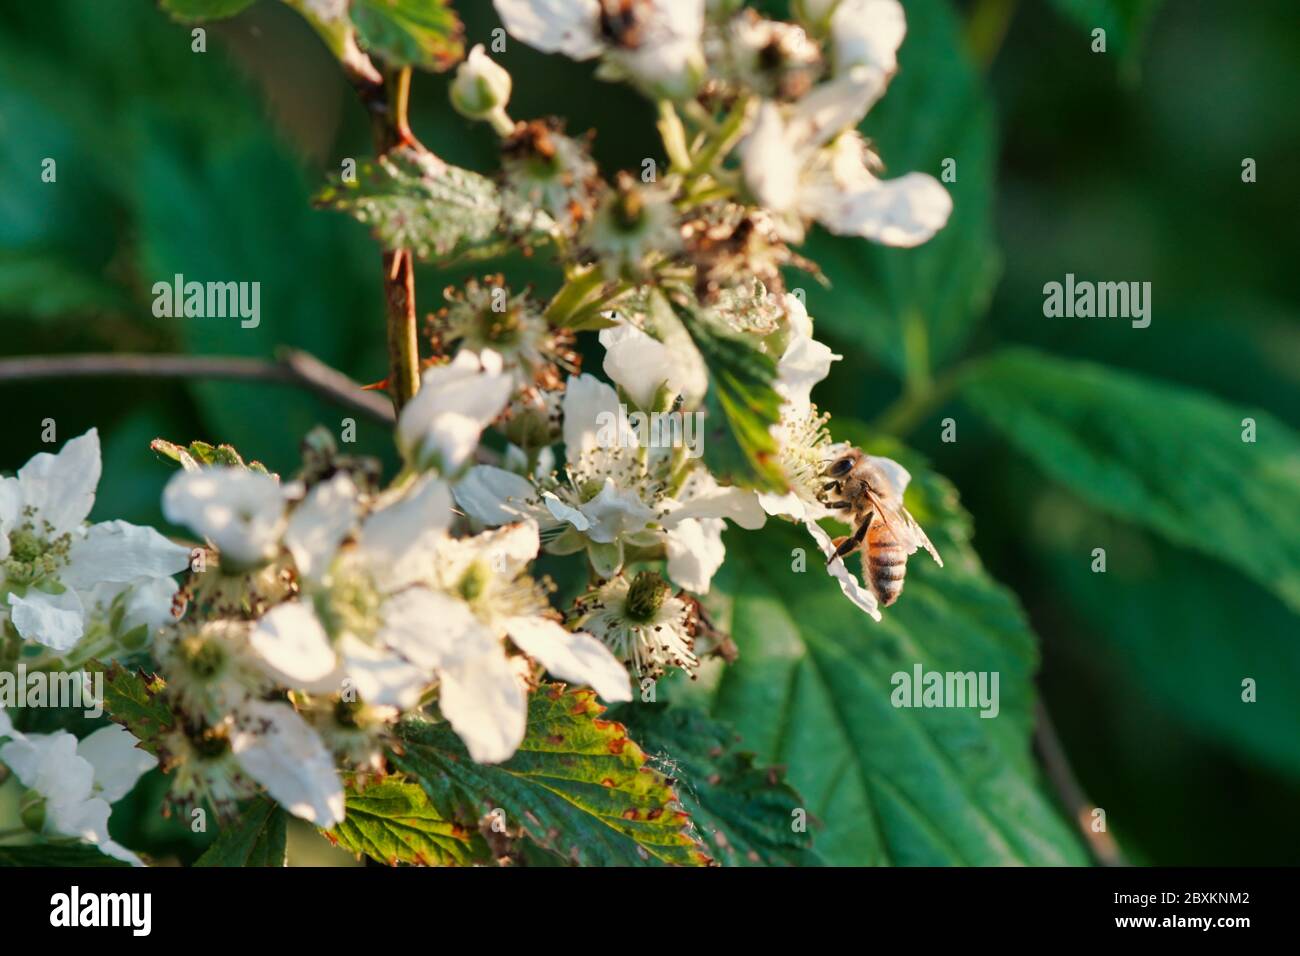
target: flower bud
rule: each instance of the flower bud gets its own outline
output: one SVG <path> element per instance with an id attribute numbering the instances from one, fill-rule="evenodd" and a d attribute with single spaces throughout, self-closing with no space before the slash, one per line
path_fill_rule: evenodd
<path id="1" fill-rule="evenodd" d="M 35 833 L 40 833 L 44 830 L 46 819 L 46 800 L 40 793 L 34 790 L 29 790 L 25 793 L 20 806 L 20 818 L 24 827 Z"/>
<path id="2" fill-rule="evenodd" d="M 450 90 L 451 103 L 458 112 L 470 119 L 498 121 L 505 118 L 505 108 L 509 101 L 512 89 L 512 81 L 509 73 L 485 54 L 483 44 L 474 46 L 465 61 L 460 64 Z"/>

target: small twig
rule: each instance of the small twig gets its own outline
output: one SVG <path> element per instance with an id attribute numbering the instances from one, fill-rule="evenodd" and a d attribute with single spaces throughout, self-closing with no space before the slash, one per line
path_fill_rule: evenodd
<path id="1" fill-rule="evenodd" d="M 332 402 L 390 425 L 396 420 L 388 402 L 375 393 L 365 391 L 345 375 L 301 350 L 285 349 L 272 361 L 251 358 L 125 353 L 53 355 L 0 359 L 0 383 L 70 378 L 164 378 L 241 380 L 303 387 Z"/>
<path id="2" fill-rule="evenodd" d="M 1098 807 L 1086 795 L 1074 774 L 1045 707 L 1040 698 L 1036 704 L 1034 743 L 1046 774 L 1058 796 L 1071 816 L 1096 862 L 1104 866 L 1126 866 L 1127 862 L 1113 837 L 1107 832 L 1093 830 L 1094 818 L 1093 813 Z"/>

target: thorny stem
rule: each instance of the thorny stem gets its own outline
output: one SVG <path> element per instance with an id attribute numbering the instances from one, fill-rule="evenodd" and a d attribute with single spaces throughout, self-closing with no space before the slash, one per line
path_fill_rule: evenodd
<path id="1" fill-rule="evenodd" d="M 399 411 L 415 394 L 419 387 L 420 367 L 414 275 L 414 256 L 409 248 L 383 252 L 382 257 L 386 312 L 386 331 L 389 365 L 387 384 L 395 410 Z M 359 94 L 371 115 L 373 140 L 378 157 L 399 146 L 421 147 L 410 131 L 408 117 L 411 69 L 406 67 L 387 74 L 383 83 L 358 83 Z"/>

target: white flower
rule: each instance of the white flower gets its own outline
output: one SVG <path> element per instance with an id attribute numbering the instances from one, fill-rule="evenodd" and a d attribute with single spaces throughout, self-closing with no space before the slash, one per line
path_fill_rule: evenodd
<path id="1" fill-rule="evenodd" d="M 672 595 L 670 586 L 654 572 L 641 572 L 631 582 L 623 575 L 616 576 L 580 598 L 575 606 L 578 624 L 601 640 L 622 660 L 628 663 L 638 677 L 659 678 L 670 666 L 693 672 L 698 668 L 698 660 L 694 653 L 695 617 L 686 601 Z"/>
<path id="2" fill-rule="evenodd" d="M 458 645 L 476 650 L 453 661 L 444 658 L 434 662 L 439 674 L 439 708 L 478 762 L 499 762 L 513 755 L 525 733 L 527 701 L 526 669 L 508 654 L 503 639 L 508 636 L 514 645 L 560 679 L 588 685 L 609 702 L 632 699 L 626 671 L 601 643 L 586 633 L 569 631 L 556 621 L 544 591 L 525 571 L 541 547 L 537 526 L 527 521 L 464 539 L 443 538 L 438 545 L 428 582 L 459 607 L 438 620 Z"/>
<path id="3" fill-rule="evenodd" d="M 488 57 L 482 44 L 477 44 L 471 50 L 467 58 L 459 66 L 449 92 L 452 105 L 460 113 L 470 119 L 486 119 L 507 132 L 511 126 L 505 111 L 512 91 L 512 79 L 507 71 Z"/>
<path id="4" fill-rule="evenodd" d="M 482 281 L 469 279 L 460 290 L 448 289 L 444 294 L 449 305 L 436 315 L 434 331 L 442 345 L 477 353 L 490 351 L 500 356 L 502 368 L 510 373 L 517 404 L 539 399 L 526 391 L 534 386 L 557 388 L 563 382 L 557 368 L 572 370 L 575 366 L 572 332 L 549 326 L 541 308 L 527 292 L 512 294 L 501 275 L 487 277 Z M 513 414 L 514 408 L 507 410 L 507 419 Z"/>
<path id="5" fill-rule="evenodd" d="M 111 840 L 107 829 L 112 804 L 126 795 L 142 775 L 157 764 L 156 758 L 136 748 L 137 739 L 117 724 L 99 729 L 80 742 L 69 732 L 24 735 L 15 731 L 7 717 L 0 709 L 0 737 L 11 738 L 0 747 L 0 759 L 34 795 L 28 813 L 45 834 L 80 838 L 98 846 L 103 853 L 137 866 L 144 865 L 135 854 Z"/>
<path id="6" fill-rule="evenodd" d="M 653 337 L 626 320 L 617 325 L 599 331 L 599 340 L 605 351 L 602 369 L 610 379 L 623 389 L 639 408 L 645 411 L 655 410 L 655 397 L 666 386 L 671 395 L 681 395 L 686 408 L 696 408 L 702 402 L 708 387 L 707 370 L 701 357 L 688 336 L 686 341 L 665 342 Z"/>
<path id="7" fill-rule="evenodd" d="M 704 27 L 705 0 L 497 0 L 493 3 L 509 34 L 548 54 L 558 52 L 580 61 L 603 55 L 605 64 L 619 75 L 625 75 L 653 96 L 683 99 L 692 96 L 703 77 L 704 67 L 701 39 Z"/>
<path id="8" fill-rule="evenodd" d="M 608 385 L 586 374 L 569 378 L 563 403 L 566 464 L 563 476 L 535 483 L 523 477 L 491 466 L 477 466 L 455 487 L 456 499 L 468 514 L 486 525 L 498 525 L 525 518 L 538 522 L 550 552 L 564 554 L 585 549 L 592 566 L 601 577 L 612 577 L 624 564 L 625 546 L 666 548 L 670 574 L 678 584 L 703 594 L 722 557 L 722 518 L 728 517 L 745 528 L 759 528 L 765 519 L 752 491 L 720 487 L 692 461 L 676 462 L 671 448 L 643 448 L 636 433 L 620 410 L 617 393 Z"/>
<path id="9" fill-rule="evenodd" d="M 817 220 L 833 233 L 863 237 L 886 245 L 908 247 L 924 243 L 946 224 L 952 206 L 950 194 L 930 175 L 915 172 L 893 180 L 880 180 L 868 169 L 869 153 L 860 135 L 850 129 L 862 117 L 855 104 L 866 101 L 871 84 L 863 68 L 855 68 L 853 77 L 847 83 L 834 79 L 786 110 L 767 100 L 760 105 L 751 133 L 741 147 L 743 176 L 754 196 L 779 217 L 786 236 L 794 242 L 802 238 L 805 221 Z M 830 90 L 845 96 L 845 103 L 825 102 L 823 92 Z"/>
<path id="10" fill-rule="evenodd" d="M 427 589 L 412 587 L 433 559 L 433 546 L 450 522 L 450 495 L 444 483 L 429 475 L 392 496 L 360 524 L 354 545 L 340 546 L 351 533 L 358 510 L 356 488 L 346 475 L 342 474 L 316 486 L 296 511 L 284 538 L 301 574 L 301 598 L 276 605 L 258 621 L 248 639 L 270 675 L 286 686 L 317 692 L 339 692 L 347 679 L 368 704 L 406 709 L 415 705 L 422 690 L 433 682 L 432 666 L 460 652 L 440 625 L 450 603 Z"/>
<path id="11" fill-rule="evenodd" d="M 668 189 L 655 185 L 641 186 L 626 172 L 620 174 L 615 188 L 607 193 L 584 232 L 585 241 L 598 260 L 607 279 L 645 280 L 655 259 L 670 255 L 681 247 L 681 236 L 678 222 L 680 218 Z"/>
<path id="12" fill-rule="evenodd" d="M 885 90 L 897 67 L 897 51 L 907 28 L 899 0 L 843 0 L 834 8 L 814 11 L 818 18 L 829 12 L 835 75 L 792 104 L 784 106 L 769 100 L 760 102 L 740 151 L 744 181 L 755 198 L 779 217 L 785 236 L 792 241 L 802 240 L 805 223 L 815 219 L 835 234 L 858 236 L 888 245 L 907 247 L 925 242 L 945 225 L 951 210 L 951 196 L 933 177 L 915 172 L 889 182 L 878 179 L 871 170 L 878 163 L 854 129 Z"/>
<path id="13" fill-rule="evenodd" d="M 462 348 L 451 363 L 425 369 L 420 390 L 402 410 L 397 427 L 398 446 L 409 463 L 420 470 L 435 466 L 444 474 L 456 473 L 477 447 L 482 430 L 501 413 L 509 399 L 513 388 L 512 376 L 503 370 L 501 355 L 487 349 L 478 354 Z"/>
<path id="14" fill-rule="evenodd" d="M 189 552 L 151 529 L 113 520 L 85 527 L 101 472 L 100 444 L 95 429 L 67 442 L 58 454 L 38 453 L 12 478 L 0 478 L 0 598 L 10 606 L 10 620 L 22 638 L 36 641 L 60 652 L 71 650 L 85 635 L 87 605 L 96 603 L 90 592 L 101 584 L 142 585 L 156 579 L 165 579 L 187 567 Z"/>
<path id="15" fill-rule="evenodd" d="M 263 565 L 276 555 L 286 523 L 285 509 L 290 496 L 301 492 L 293 486 L 284 486 L 272 475 L 244 468 L 217 466 L 177 472 L 165 486 L 162 502 L 163 512 L 168 521 L 187 526 L 206 538 L 220 554 L 223 566 L 233 572 Z"/>
<path id="16" fill-rule="evenodd" d="M 295 815 L 326 830 L 344 820 L 345 802 L 343 787 L 332 757 L 319 736 L 290 705 L 265 701 L 249 701 L 237 712 L 230 736 L 230 751 L 242 768 L 267 791 L 274 800 Z"/>

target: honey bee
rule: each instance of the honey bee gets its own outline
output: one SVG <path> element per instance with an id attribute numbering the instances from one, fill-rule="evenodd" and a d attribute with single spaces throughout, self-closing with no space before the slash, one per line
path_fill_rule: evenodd
<path id="1" fill-rule="evenodd" d="M 942 568 L 943 563 L 938 552 L 902 502 L 902 490 L 908 479 L 907 473 L 894 463 L 866 455 L 858 448 L 851 448 L 831 463 L 824 473 L 828 480 L 821 491 L 827 508 L 850 511 L 855 529 L 853 535 L 835 539 L 836 548 L 826 563 L 861 550 L 868 584 L 884 607 L 894 603 L 902 592 L 908 556 L 923 546 Z"/>

